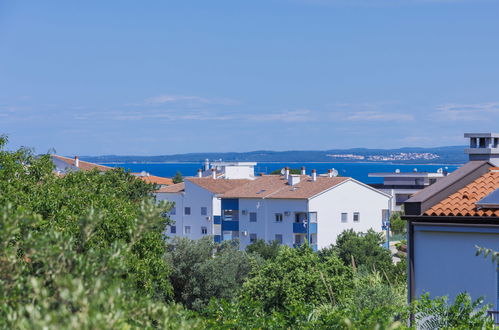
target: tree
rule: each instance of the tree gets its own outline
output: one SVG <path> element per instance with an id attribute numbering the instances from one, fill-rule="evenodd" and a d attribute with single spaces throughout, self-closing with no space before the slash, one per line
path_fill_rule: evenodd
<path id="1" fill-rule="evenodd" d="M 404 214 L 401 212 L 393 212 L 390 217 L 390 227 L 393 234 L 405 234 L 406 232 L 406 222 L 400 217 Z"/>
<path id="2" fill-rule="evenodd" d="M 224 242 L 220 245 L 213 242 L 212 237 L 207 237 L 197 240 L 175 237 L 170 243 L 167 259 L 173 267 L 170 278 L 173 287 L 175 300 L 190 308 L 200 310 L 205 307 L 212 298 L 232 299 L 238 292 L 253 266 L 258 261 L 243 251 L 239 251 L 238 246 L 232 242 Z"/>
<path id="3" fill-rule="evenodd" d="M 35 156 L 30 149 L 24 148 L 11 152 L 4 150 L 7 140 L 3 136 L 0 140 L 0 207 L 11 206 L 13 213 L 26 212 L 37 216 L 40 220 L 20 229 L 41 232 L 56 232 L 73 238 L 78 243 L 82 238 L 80 220 L 87 218 L 93 221 L 89 225 L 92 234 L 87 238 L 85 249 L 109 248 L 120 242 L 134 242 L 123 256 L 128 271 L 124 274 L 142 294 L 154 296 L 165 301 L 171 300 L 172 290 L 167 277 L 171 269 L 164 259 L 165 247 L 163 232 L 170 220 L 160 216 L 172 206 L 168 203 L 154 204 L 153 197 L 154 185 L 146 183 L 121 169 L 116 169 L 104 172 L 92 171 L 81 171 L 69 173 L 61 177 L 53 173 L 54 166 L 49 155 Z M 137 221 L 141 221 L 146 230 L 141 231 L 141 236 L 135 237 Z"/>
<path id="4" fill-rule="evenodd" d="M 336 256 L 328 256 L 322 262 L 319 256 L 309 247 L 305 245 L 294 249 L 283 245 L 275 259 L 271 260 L 255 271 L 253 275 L 244 285 L 240 298 L 244 301 L 260 301 L 265 311 L 277 310 L 285 313 L 291 311 L 294 307 L 305 303 L 316 305 L 326 303 L 336 304 L 349 296 L 353 287 L 352 268 L 345 266 Z"/>
<path id="5" fill-rule="evenodd" d="M 336 255 L 342 260 L 345 265 L 352 265 L 356 267 L 366 268 L 371 271 L 375 270 L 390 276 L 392 275 L 393 265 L 390 251 L 381 246 L 384 240 L 381 234 L 370 230 L 365 234 L 357 233 L 350 229 L 345 231 L 337 237 L 336 244 L 321 252 L 321 256 L 326 256 L 332 254 Z"/>
<path id="6" fill-rule="evenodd" d="M 301 174 L 301 169 L 290 169 L 290 174 Z M 272 175 L 280 175 L 282 169 L 277 169 L 279 170 L 276 170 L 270 173 Z"/>
<path id="7" fill-rule="evenodd" d="M 177 171 L 175 176 L 172 179 L 173 183 L 175 184 L 180 183 L 184 181 L 184 177 L 183 177 L 181 172 L 179 171 Z"/>
<path id="8" fill-rule="evenodd" d="M 246 252 L 248 253 L 257 254 L 261 257 L 266 260 L 270 260 L 274 259 L 278 254 L 281 245 L 278 241 L 274 241 L 267 243 L 262 239 L 260 239 L 255 242 L 251 244 L 246 247 Z"/>

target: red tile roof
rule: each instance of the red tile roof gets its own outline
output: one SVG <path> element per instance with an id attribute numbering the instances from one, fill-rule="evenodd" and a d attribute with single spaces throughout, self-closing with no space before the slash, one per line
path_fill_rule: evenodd
<path id="1" fill-rule="evenodd" d="M 160 189 L 155 192 L 159 193 L 177 193 L 181 192 L 185 190 L 185 185 L 183 182 L 181 183 L 161 187 Z"/>
<path id="2" fill-rule="evenodd" d="M 89 171 L 93 169 L 96 169 L 100 171 L 106 171 L 111 170 L 114 168 L 106 166 L 79 160 L 79 164 L 78 169 L 86 171 Z M 66 163 L 71 166 L 76 166 L 75 163 L 75 159 L 57 155 L 51 155 L 51 156 L 60 160 Z"/>
<path id="3" fill-rule="evenodd" d="M 226 179 L 220 178 L 214 179 L 210 177 L 196 178 L 188 178 L 185 179 L 203 188 L 216 194 L 224 194 L 229 191 L 236 188 L 247 184 L 253 181 L 252 180 L 246 179 Z"/>
<path id="4" fill-rule="evenodd" d="M 484 174 L 477 179 L 432 207 L 426 211 L 423 215 L 428 216 L 472 216 L 495 217 L 499 217 L 499 209 L 487 209 L 477 207 L 476 203 L 495 190 L 499 188 L 499 168 L 491 168 L 490 171 Z"/>
<path id="5" fill-rule="evenodd" d="M 267 176 L 262 176 L 238 188 L 232 190 L 223 195 L 226 198 L 260 198 L 283 199 L 308 199 L 337 185 L 352 178 L 344 177 L 319 177 L 318 175 L 316 182 L 312 181 L 311 177 L 304 175 L 300 176 L 300 182 L 292 186 L 288 185 L 288 181 L 279 175 L 265 175 Z"/>

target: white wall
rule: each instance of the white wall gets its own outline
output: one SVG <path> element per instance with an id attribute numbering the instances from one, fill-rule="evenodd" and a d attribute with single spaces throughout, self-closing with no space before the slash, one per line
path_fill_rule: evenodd
<path id="1" fill-rule="evenodd" d="M 254 169 L 253 167 L 245 166 L 225 166 L 224 169 L 225 179 L 249 179 L 254 177 Z"/>
<path id="2" fill-rule="evenodd" d="M 358 232 L 365 232 L 370 229 L 380 232 L 382 231 L 382 209 L 389 209 L 389 205 L 390 197 L 386 196 L 375 190 L 359 183 L 353 180 L 349 180 L 322 194 L 310 200 L 309 207 L 309 212 L 317 212 L 318 230 L 318 235 L 317 239 L 318 249 L 321 249 L 335 243 L 337 236 L 347 229 L 352 229 Z M 349 215 L 346 223 L 341 223 L 341 213 L 345 212 Z M 360 218 L 359 222 L 353 222 L 353 212 L 360 212 Z"/>
<path id="3" fill-rule="evenodd" d="M 220 201 L 215 197 L 213 193 L 193 183 L 185 180 L 185 193 L 157 193 L 157 200 L 167 200 L 176 203 L 176 214 L 169 217 L 175 221 L 176 229 L 176 235 L 183 236 L 193 239 L 198 239 L 207 235 L 214 235 L 213 215 L 220 215 Z M 184 215 L 184 207 L 191 207 L 191 215 Z M 184 234 L 185 226 L 191 226 L 191 234 Z M 201 207 L 207 207 L 207 215 L 201 215 Z M 207 234 L 203 235 L 201 232 L 201 227 L 207 227 Z M 170 236 L 174 236 L 168 228 L 166 234 Z M 205 219 L 209 216 L 210 220 Z"/>
<path id="4" fill-rule="evenodd" d="M 248 232 L 248 236 L 239 236 L 241 247 L 243 249 L 250 244 L 250 233 L 256 233 L 258 239 L 263 239 L 267 241 L 274 241 L 276 234 L 282 234 L 283 238 L 283 245 L 293 246 L 294 241 L 293 232 L 294 212 L 307 212 L 307 207 L 308 201 L 304 199 L 300 200 L 284 199 L 239 199 L 239 228 L 240 234 L 243 230 Z M 275 222 L 275 213 L 283 213 L 283 222 L 279 223 Z M 257 212 L 257 222 L 250 222 L 249 212 Z M 248 210 L 247 215 L 242 215 L 242 210 Z M 284 216 L 285 211 L 290 211 L 290 216 Z"/>
<path id="5" fill-rule="evenodd" d="M 486 302 L 494 305 L 496 311 L 498 307 L 497 295 L 499 291 L 498 284 L 497 265 L 491 262 L 490 257 L 487 261 L 483 256 L 475 256 L 476 245 L 499 251 L 499 230 L 495 233 L 459 232 L 452 228 L 446 227 L 415 226 L 414 241 L 415 298 L 419 297 L 423 292 L 429 292 L 431 296 L 448 296 L 452 299 L 459 293 L 467 291 L 474 300 L 484 295 Z M 469 227 L 465 230 L 475 231 L 477 230 Z"/>

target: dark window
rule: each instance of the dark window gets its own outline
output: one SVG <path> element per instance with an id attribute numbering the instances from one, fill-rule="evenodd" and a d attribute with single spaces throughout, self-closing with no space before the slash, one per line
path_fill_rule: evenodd
<path id="1" fill-rule="evenodd" d="M 257 234 L 253 233 L 251 233 L 250 236 L 250 241 L 251 243 L 255 243 L 257 240 Z"/>
<path id="2" fill-rule="evenodd" d="M 359 222 L 360 220 L 360 213 L 358 212 L 354 212 L 353 215 L 353 221 L 355 222 Z"/>
<path id="3" fill-rule="evenodd" d="M 275 237 L 275 241 L 276 241 L 280 244 L 282 244 L 283 239 L 282 234 L 276 234 Z"/>
<path id="4" fill-rule="evenodd" d="M 201 207 L 201 215 L 207 215 L 207 207 Z"/>
<path id="5" fill-rule="evenodd" d="M 250 222 L 256 222 L 257 220 L 257 213 L 253 212 L 250 212 L 249 214 L 249 218 Z"/>
<path id="6" fill-rule="evenodd" d="M 207 227 L 201 227 L 201 233 L 202 235 L 206 235 L 207 233 Z"/>
<path id="7" fill-rule="evenodd" d="M 177 233 L 176 232 L 176 226 L 171 226 L 170 228 L 170 232 L 173 234 Z"/>
<path id="8" fill-rule="evenodd" d="M 186 215 L 190 215 L 191 213 L 191 208 L 189 207 L 185 207 L 184 210 L 184 214 Z"/>
<path id="9" fill-rule="evenodd" d="M 275 221 L 278 222 L 282 222 L 283 220 L 283 214 L 281 213 L 276 213 L 275 216 Z"/>
<path id="10" fill-rule="evenodd" d="M 348 213 L 341 213 L 341 222 L 346 223 L 348 220 Z"/>

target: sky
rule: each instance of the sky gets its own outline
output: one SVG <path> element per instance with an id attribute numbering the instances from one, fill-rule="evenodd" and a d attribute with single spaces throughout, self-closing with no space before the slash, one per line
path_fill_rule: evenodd
<path id="1" fill-rule="evenodd" d="M 51 151 L 66 155 L 156 155 L 180 153 L 267 150 L 319 150 L 360 147 L 372 148 L 423 147 L 465 144 L 464 132 L 499 132 L 499 0 L 278 0 L 84 1 L 30 1 L 0 0 L 0 134 L 8 134 L 10 149 L 28 145 L 40 153 Z"/>

